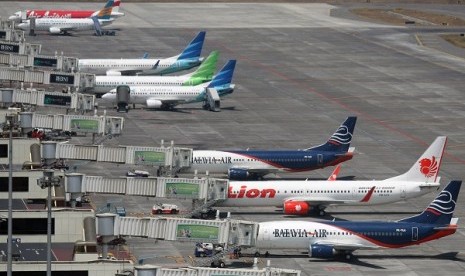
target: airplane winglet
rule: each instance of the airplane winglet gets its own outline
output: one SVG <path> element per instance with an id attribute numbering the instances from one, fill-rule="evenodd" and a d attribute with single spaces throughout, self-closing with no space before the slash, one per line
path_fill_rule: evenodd
<path id="1" fill-rule="evenodd" d="M 338 178 L 337 177 L 339 174 L 341 166 L 341 164 L 338 164 L 331 174 L 328 179 L 328 181 L 334 181 Z"/>

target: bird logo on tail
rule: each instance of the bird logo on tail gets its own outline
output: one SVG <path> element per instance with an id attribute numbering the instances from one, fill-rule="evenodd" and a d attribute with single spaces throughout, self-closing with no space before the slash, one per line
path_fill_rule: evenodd
<path id="1" fill-rule="evenodd" d="M 435 157 L 433 155 L 431 159 L 427 158 L 424 158 L 420 160 L 420 172 L 428 178 L 434 176 L 438 171 L 438 163 Z"/>

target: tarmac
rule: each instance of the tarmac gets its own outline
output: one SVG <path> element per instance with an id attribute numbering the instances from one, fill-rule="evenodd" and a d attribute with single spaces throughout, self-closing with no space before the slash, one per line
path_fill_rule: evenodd
<path id="1" fill-rule="evenodd" d="M 449 46 L 438 38 L 437 34 L 460 31 L 446 26 L 421 27 L 411 26 L 390 26 L 355 20 L 347 5 L 268 3 L 202 3 L 194 4 L 172 3 L 122 3 L 126 16 L 117 20 L 111 27 L 117 29 L 117 36 L 95 37 L 90 31 L 62 37 L 41 33 L 34 37 L 27 37 L 27 42 L 43 44 L 42 53 L 48 55 L 63 51 L 64 55 L 82 58 L 98 58 L 141 57 L 145 51 L 152 57 L 173 57 L 201 30 L 207 31 L 203 54 L 216 50 L 220 51 L 219 68 L 229 59 L 238 59 L 234 78 L 235 92 L 221 102 L 222 111 L 215 113 L 203 110 L 200 103 L 181 106 L 174 112 L 144 110 L 139 106 L 128 113 L 117 113 L 108 105 L 100 102 L 99 113 L 107 106 L 107 114 L 125 117 L 124 135 L 106 141 L 105 145 L 127 145 L 158 146 L 161 140 L 196 149 L 286 149 L 307 148 L 324 142 L 347 116 L 356 115 L 358 119 L 352 144 L 357 155 L 342 166 L 341 177 L 360 179 L 384 179 L 406 172 L 435 138 L 444 135 L 449 137 L 440 173 L 443 186 L 451 180 L 465 178 L 465 97 L 464 88 L 465 50 Z M 269 258 L 273 267 L 300 269 L 303 275 L 370 275 L 379 274 L 414 275 L 462 275 L 465 271 L 465 232 L 462 227 L 465 216 L 465 192 L 459 196 L 455 215 L 460 218 L 458 231 L 453 235 L 417 246 L 400 249 L 354 252 L 356 259 L 351 261 L 309 259 L 304 251 L 270 251 L 271 256 L 259 258 L 259 268 L 263 267 Z M 381 206 L 365 207 L 329 207 L 326 219 L 365 220 L 395 220 L 421 212 L 437 194 L 433 193 L 410 201 Z M 137 259 L 145 258 L 144 263 L 178 266 L 188 266 L 195 244 L 177 243 L 130 238 L 127 245 Z M 152 204 L 162 199 L 95 195 L 91 197 L 97 207 L 109 202 L 125 206 L 129 214 L 149 214 Z M 234 219 L 258 221 L 291 219 L 273 208 L 233 209 L 224 210 L 231 211 Z M 101 163 L 77 162 L 71 165 L 78 171 L 90 175 L 123 176 L 129 167 Z M 5 16 L 23 8 L 45 6 L 85 8 L 99 8 L 98 3 L 71 3 L 64 4 L 1 2 L 0 15 Z M 327 178 L 333 167 L 317 171 L 287 175 L 280 174 L 269 178 Z M 424 4 L 413 7 L 464 15 L 465 5 L 428 6 Z M 230 263 L 232 267 L 252 266 L 249 256 Z M 90 137 L 76 137 L 72 143 L 90 143 Z M 176 202 L 187 211 L 190 202 Z M 137 168 L 155 173 L 154 167 Z M 308 217 L 294 219 L 315 220 L 322 218 Z"/>

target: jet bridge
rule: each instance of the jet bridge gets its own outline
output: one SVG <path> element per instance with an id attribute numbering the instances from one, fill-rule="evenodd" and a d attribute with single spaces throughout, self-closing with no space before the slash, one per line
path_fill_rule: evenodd
<path id="1" fill-rule="evenodd" d="M 31 130 L 34 128 L 38 128 L 54 130 L 73 131 L 83 133 L 91 133 L 101 135 L 117 135 L 121 134 L 124 122 L 124 118 L 120 117 L 104 116 L 65 115 L 61 114 L 39 114 L 31 112 L 18 112 L 17 114 L 13 114 L 17 121 L 19 121 L 19 125 L 25 135 L 24 130 Z M 5 123 L 6 120 L 4 116 L 0 118 L 0 123 Z M 10 110 L 8 113 L 12 113 Z"/>
<path id="2" fill-rule="evenodd" d="M 78 72 L 76 73 L 72 73 L 60 71 L 47 71 L 30 69 L 26 69 L 23 67 L 13 68 L 15 67 L 0 67 L 0 80 L 5 81 L 15 81 L 25 83 L 33 83 L 51 85 L 62 85 L 70 87 L 77 87 L 79 91 L 83 91 L 89 88 L 94 87 L 95 81 L 95 74 L 82 73 Z M 0 60 L 2 57 L 0 55 Z"/>
<path id="3" fill-rule="evenodd" d="M 235 220 L 228 219 L 224 220 L 202 220 L 159 216 L 155 217 L 122 217 L 112 213 L 96 214 L 97 235 L 108 237 L 123 236 L 150 238 L 160 240 L 190 242 L 208 242 L 245 247 L 254 247 L 256 243 L 256 237 L 258 233 L 258 223 L 249 221 Z"/>
<path id="4" fill-rule="evenodd" d="M 66 186 L 72 190 L 65 189 L 65 193 L 72 193 L 79 197 L 87 193 L 119 194 L 124 195 L 132 195 L 150 197 L 168 198 L 195 199 L 206 201 L 219 201 L 227 199 L 227 194 L 229 182 L 227 179 L 205 178 L 198 179 L 184 178 L 156 177 L 119 177 L 109 178 L 101 176 L 90 176 L 77 173 L 65 174 L 65 180 Z"/>
<path id="5" fill-rule="evenodd" d="M 14 103 L 18 103 L 36 106 L 44 106 L 62 108 L 79 110 L 83 112 L 88 111 L 92 111 L 95 107 L 96 100 L 94 95 L 75 93 L 52 92 L 48 91 L 32 89 L 25 89 L 27 90 L 8 88 L 0 88 L 0 103 L 4 106 L 9 106 Z"/>

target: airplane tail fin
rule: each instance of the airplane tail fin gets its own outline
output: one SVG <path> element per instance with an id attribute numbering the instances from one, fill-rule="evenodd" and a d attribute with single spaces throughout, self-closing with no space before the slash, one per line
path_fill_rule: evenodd
<path id="1" fill-rule="evenodd" d="M 453 213 L 455 209 L 456 203 L 458 196 L 461 187 L 462 181 L 454 180 L 449 183 L 443 190 L 429 205 L 421 214 L 411 217 L 400 220 L 398 222 L 412 222 L 421 223 L 442 225 L 449 224 L 453 224 L 457 222 L 453 220 Z"/>
<path id="2" fill-rule="evenodd" d="M 200 57 L 204 42 L 206 33 L 205 31 L 200 31 L 197 35 L 187 46 L 177 58 L 177 60 L 198 58 Z"/>
<path id="3" fill-rule="evenodd" d="M 212 51 L 210 54 L 200 65 L 194 72 L 190 74 L 190 79 L 197 78 L 204 78 L 210 80 L 213 76 L 216 70 L 216 66 L 218 58 L 219 52 L 217 51 Z"/>
<path id="4" fill-rule="evenodd" d="M 121 0 L 114 0 L 113 9 L 114 12 L 119 12 L 120 4 L 121 4 Z"/>
<path id="5" fill-rule="evenodd" d="M 223 67 L 213 78 L 209 84 L 208 86 L 209 88 L 218 87 L 228 86 L 231 84 L 234 71 L 235 70 L 236 60 L 229 60 Z"/>
<path id="6" fill-rule="evenodd" d="M 424 181 L 426 184 L 431 182 L 436 183 L 438 176 L 443 155 L 447 140 L 447 136 L 438 136 L 435 140 L 407 172 L 401 175 L 392 178 L 386 179 L 390 181 L 394 180 L 403 181 Z"/>
<path id="7" fill-rule="evenodd" d="M 349 149 L 353 134 L 357 118 L 354 116 L 350 116 L 341 124 L 335 132 L 328 140 L 326 143 L 318 146 L 306 149 L 307 150 L 333 151 L 347 152 Z"/>
<path id="8" fill-rule="evenodd" d="M 98 19 L 103 19 L 107 20 L 111 19 L 111 14 L 113 10 L 114 4 L 114 0 L 111 0 L 107 1 L 104 7 L 100 10 L 94 13 L 92 16 L 93 18 L 94 16 Z"/>

